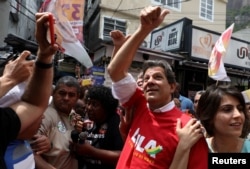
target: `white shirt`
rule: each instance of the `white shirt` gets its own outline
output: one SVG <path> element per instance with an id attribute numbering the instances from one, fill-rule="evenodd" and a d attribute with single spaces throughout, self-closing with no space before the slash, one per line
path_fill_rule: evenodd
<path id="1" fill-rule="evenodd" d="M 136 81 L 130 73 L 128 73 L 128 75 L 124 78 L 119 81 L 115 82 L 112 83 L 112 93 L 116 99 L 117 99 L 123 104 L 127 102 L 135 92 L 137 87 Z M 156 113 L 166 112 L 174 108 L 175 105 L 173 99 L 172 101 L 162 107 L 159 108 L 154 110 L 155 114 Z M 148 103 L 147 106 L 149 107 Z"/>

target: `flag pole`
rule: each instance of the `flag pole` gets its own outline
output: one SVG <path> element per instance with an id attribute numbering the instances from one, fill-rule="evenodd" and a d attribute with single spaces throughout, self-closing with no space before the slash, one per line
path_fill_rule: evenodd
<path id="1" fill-rule="evenodd" d="M 216 88 L 218 86 L 219 82 L 217 79 L 216 84 Z"/>

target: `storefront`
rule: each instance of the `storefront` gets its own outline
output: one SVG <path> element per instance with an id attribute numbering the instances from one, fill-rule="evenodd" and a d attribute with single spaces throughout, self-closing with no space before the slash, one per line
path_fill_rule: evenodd
<path id="1" fill-rule="evenodd" d="M 224 65 L 226 70 L 227 74 L 231 81 L 230 83 L 235 86 L 239 88 L 240 90 L 244 90 L 249 88 L 250 68 L 250 54 L 249 52 L 250 42 L 243 41 L 232 37 L 229 43 L 223 58 Z M 208 66 L 207 64 L 213 47 L 215 43 L 219 38 L 220 34 L 215 32 L 203 29 L 193 26 L 192 29 L 192 40 L 190 48 L 190 54 L 189 58 L 185 61 L 183 61 L 183 64 L 189 67 L 196 67 L 201 69 L 205 69 L 205 73 L 208 74 L 207 71 Z M 209 85 L 208 81 L 207 83 L 203 83 L 205 87 Z M 200 79 L 203 80 L 205 79 Z"/>
<path id="2" fill-rule="evenodd" d="M 144 61 L 149 59 L 152 60 L 158 60 L 163 59 L 165 60 L 174 68 L 176 62 L 180 61 L 184 59 L 184 56 L 178 54 L 174 54 L 169 52 L 163 52 L 151 49 L 150 48 L 140 47 L 137 51 L 137 52 L 131 65 L 129 71 L 133 76 L 135 78 L 137 78 L 137 76 L 140 72 L 142 69 L 142 65 Z M 112 53 L 113 47 L 113 45 L 106 44 L 102 44 L 104 45 L 104 47 L 100 49 L 93 55 L 93 59 L 94 65 L 101 67 L 103 67 L 105 71 L 104 75 L 105 81 L 104 80 L 104 85 L 109 86 L 111 86 L 111 80 L 109 76 L 106 68 L 110 61 Z"/>
<path id="3" fill-rule="evenodd" d="M 147 48 L 142 46 L 139 48 L 129 71 L 136 78 L 138 73 L 141 71 L 141 66 L 144 61 L 148 59 L 163 59 L 169 62 L 176 74 L 176 79 L 181 85 L 181 93 L 192 99 L 196 91 L 203 90 L 207 88 L 210 84 L 215 83 L 215 81 L 208 77 L 208 62 L 213 46 L 220 36 L 220 33 L 215 32 L 197 27 L 192 25 L 192 21 L 188 18 L 184 18 L 165 27 L 153 31 L 151 35 L 150 48 Z M 240 90 L 244 90 L 250 87 L 250 53 L 249 48 L 250 42 L 243 41 L 232 37 L 223 60 L 227 74 L 231 80 L 230 84 L 237 86 Z M 106 69 L 104 75 L 105 79 L 104 85 L 111 86 L 111 81 L 107 72 L 106 67 L 110 61 L 113 48 L 113 44 L 103 44 L 102 48 L 96 51 L 93 55 L 93 59 L 94 63 Z M 226 84 L 230 82 L 222 82 Z"/>
<path id="4" fill-rule="evenodd" d="M 219 38 L 221 34 L 210 30 L 203 29 L 199 27 L 193 26 L 191 20 L 187 18 L 184 18 L 180 20 L 167 26 L 152 32 L 151 39 L 151 49 L 157 50 L 161 50 L 163 52 L 169 52 L 183 56 L 183 60 L 174 60 L 174 65 L 173 65 L 176 75 L 177 80 L 181 85 L 181 93 L 187 96 L 192 99 L 197 91 L 206 89 L 210 84 L 216 83 L 214 80 L 208 77 L 208 62 L 213 48 L 215 43 Z M 241 90 L 245 90 L 250 88 L 250 42 L 243 41 L 232 37 L 224 55 L 223 60 L 224 64 L 227 74 L 231 81 L 232 82 L 219 82 L 222 83 L 230 83 L 237 87 Z"/>

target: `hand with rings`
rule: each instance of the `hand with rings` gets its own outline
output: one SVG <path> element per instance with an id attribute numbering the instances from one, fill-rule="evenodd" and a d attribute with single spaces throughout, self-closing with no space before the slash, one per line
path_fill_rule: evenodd
<path id="1" fill-rule="evenodd" d="M 198 120 L 194 118 L 191 118 L 183 128 L 181 126 L 181 120 L 177 118 L 176 131 L 179 138 L 179 144 L 182 145 L 184 150 L 189 149 L 202 137 L 203 137 L 203 133 L 204 129 Z"/>

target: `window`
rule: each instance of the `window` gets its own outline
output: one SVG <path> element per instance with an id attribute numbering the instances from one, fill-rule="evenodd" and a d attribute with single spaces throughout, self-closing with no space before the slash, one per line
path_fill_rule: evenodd
<path id="1" fill-rule="evenodd" d="M 200 0 L 200 17 L 207 20 L 212 21 L 213 21 L 213 6 L 214 2 L 213 1 L 215 0 Z"/>
<path id="2" fill-rule="evenodd" d="M 165 1 L 168 3 L 164 4 L 172 8 L 177 9 L 179 10 L 180 8 L 181 1 L 179 0 L 167 0 Z"/>
<path id="3" fill-rule="evenodd" d="M 165 0 L 154 0 L 154 2 L 156 2 L 157 4 L 161 4 L 163 3 L 161 2 Z"/>
<path id="4" fill-rule="evenodd" d="M 126 22 L 122 20 L 115 19 L 104 17 L 104 23 L 103 36 L 103 40 L 109 40 L 111 39 L 109 33 L 111 32 L 109 31 L 115 30 L 119 30 L 123 32 L 125 36 L 126 34 Z"/>
<path id="5" fill-rule="evenodd" d="M 181 0 L 153 0 L 153 3 L 157 5 L 163 5 L 168 7 L 172 9 L 180 10 L 181 8 Z"/>

